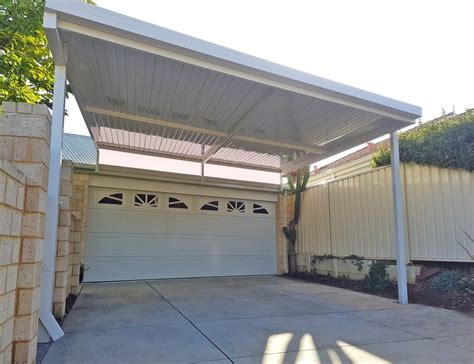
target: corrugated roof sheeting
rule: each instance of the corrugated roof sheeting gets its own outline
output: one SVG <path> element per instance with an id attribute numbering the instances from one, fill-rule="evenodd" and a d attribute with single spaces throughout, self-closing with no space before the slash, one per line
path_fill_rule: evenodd
<path id="1" fill-rule="evenodd" d="M 71 160 L 75 165 L 80 166 L 90 166 L 91 168 L 95 167 L 97 159 L 97 152 L 95 144 L 91 137 L 87 136 L 72 134 L 65 133 L 63 140 L 63 154 L 62 156 L 63 160 Z"/>

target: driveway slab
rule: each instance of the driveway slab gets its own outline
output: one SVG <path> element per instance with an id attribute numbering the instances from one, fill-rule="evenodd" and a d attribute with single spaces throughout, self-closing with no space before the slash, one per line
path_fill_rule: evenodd
<path id="1" fill-rule="evenodd" d="M 184 298 L 207 298 L 211 299 L 228 298 L 254 297 L 263 296 L 273 296 L 278 295 L 278 293 L 263 289 L 259 287 L 246 284 L 229 286 L 220 286 L 212 285 L 208 286 L 199 284 L 196 285 L 182 286 L 164 285 L 155 281 L 150 283 L 162 296 L 169 299 Z"/>
<path id="2" fill-rule="evenodd" d="M 231 357 L 259 355 L 263 353 L 276 353 L 288 351 L 308 350 L 318 348 L 336 347 L 339 340 L 345 341 L 350 345 L 357 345 L 407 340 L 420 338 L 419 336 L 360 319 L 343 313 L 295 316 L 285 316 L 245 319 L 198 322 L 196 325 L 219 347 Z M 305 335 L 311 339 L 302 340 Z"/>
<path id="3" fill-rule="evenodd" d="M 163 300 L 154 303 L 144 304 L 122 305 L 110 306 L 88 309 L 72 310 L 68 316 L 63 326 L 64 332 L 78 332 L 90 330 L 98 330 L 139 326 L 145 326 L 161 324 L 177 323 L 186 321 L 169 303 Z"/>
<path id="4" fill-rule="evenodd" d="M 103 364 L 114 363 L 160 363 L 164 362 L 181 363 L 199 362 L 225 359 L 224 355 L 207 340 L 192 326 L 188 322 L 184 323 L 107 330 L 70 333 L 53 344 L 42 364 L 77 363 L 99 363 Z"/>
<path id="5" fill-rule="evenodd" d="M 260 287 L 272 292 L 290 296 L 308 294 L 338 293 L 347 291 L 342 289 L 325 285 L 309 283 L 291 283 L 289 284 L 282 284 L 278 285 L 274 284 L 268 285 L 261 285 Z"/>
<path id="6" fill-rule="evenodd" d="M 472 364 L 474 359 L 473 353 L 466 350 L 459 350 L 454 347 L 437 343 L 436 341 L 428 339 L 356 346 L 345 345 L 346 343 L 340 342 L 338 346 L 334 348 L 272 354 L 258 356 L 239 358 L 233 358 L 234 363 L 239 364 L 283 363 L 294 364 L 312 363 L 316 364 L 331 363 L 351 364 L 355 363 L 372 364 L 388 364 L 393 363 L 416 364 L 443 364 L 447 363 L 466 364 Z"/>
<path id="7" fill-rule="evenodd" d="M 431 338 L 460 335 L 468 335 L 474 333 L 474 320 L 454 311 L 419 305 L 410 305 L 400 309 L 393 309 L 373 311 L 363 311 L 351 313 L 355 316 L 387 325 L 395 328 L 399 328 L 409 332 Z"/>
<path id="8" fill-rule="evenodd" d="M 145 282 L 116 282 L 112 283 L 100 283 L 86 284 L 83 288 L 74 305 L 74 309 L 78 309 L 99 307 L 123 304 L 137 304 L 154 302 L 160 299 L 159 295 Z"/>
<path id="9" fill-rule="evenodd" d="M 337 311 L 344 312 L 367 310 L 390 309 L 390 308 L 399 309 L 403 307 L 391 299 L 350 291 L 320 294 L 306 295 L 294 295 L 291 297 L 301 300 L 310 302 L 327 307 Z"/>
<path id="10" fill-rule="evenodd" d="M 402 306 L 386 299 L 328 286 L 269 276 L 259 276 L 168 280 L 86 284 L 63 325 L 66 335 L 52 345 L 43 362 L 47 364 L 66 363 L 208 363 L 220 364 L 234 361 L 238 363 L 416 363 L 474 363 L 473 351 L 474 319 L 451 311 L 416 305 Z"/>
<path id="11" fill-rule="evenodd" d="M 334 311 L 326 307 L 284 296 L 267 295 L 263 296 L 225 299 L 191 298 L 176 298 L 172 300 L 174 306 L 187 317 L 196 322 L 201 321 L 257 317 L 276 316 L 284 316 L 314 314 L 329 313 Z"/>

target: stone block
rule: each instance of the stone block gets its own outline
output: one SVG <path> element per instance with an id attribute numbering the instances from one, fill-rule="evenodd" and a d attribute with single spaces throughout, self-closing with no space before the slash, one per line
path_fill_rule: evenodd
<path id="1" fill-rule="evenodd" d="M 36 262 L 42 262 L 43 252 L 44 240 L 39 238 L 24 238 L 22 242 L 21 262 L 27 262 L 25 263 Z"/>
<path id="2" fill-rule="evenodd" d="M 59 288 L 57 288 L 54 290 L 53 301 L 56 303 L 62 303 L 66 301 L 67 296 L 66 289 L 63 287 Z"/>
<path id="3" fill-rule="evenodd" d="M 19 113 L 24 113 L 31 114 L 33 110 L 33 105 L 31 104 L 26 103 L 22 102 L 18 102 L 17 104 L 16 102 L 16 112 Z"/>
<path id="4" fill-rule="evenodd" d="M 0 352 L 4 351 L 9 347 L 10 347 L 13 340 L 14 320 L 13 316 L 12 318 L 11 316 L 8 320 L 3 323 L 3 332 L 1 336 L 0 337 Z M 5 364 L 10 363 L 6 361 L 5 361 Z"/>
<path id="5" fill-rule="evenodd" d="M 69 226 L 59 226 L 58 229 L 57 233 L 57 237 L 58 241 L 69 241 L 70 237 L 70 230 Z"/>
<path id="6" fill-rule="evenodd" d="M 0 296 L 0 323 L 6 322 L 9 318 L 13 317 L 15 308 L 15 297 L 16 291 L 12 291 Z"/>
<path id="7" fill-rule="evenodd" d="M 14 341 L 29 341 L 33 339 L 37 334 L 38 322 L 38 311 L 28 315 L 19 315 L 15 316 L 14 329 L 14 338 L 13 336 Z"/>
<path id="8" fill-rule="evenodd" d="M 59 204 L 61 208 L 61 209 L 70 210 L 71 208 L 71 198 L 68 196 L 60 196 L 59 199 Z"/>
<path id="9" fill-rule="evenodd" d="M 17 286 L 18 269 L 18 265 L 9 265 L 6 269 L 6 275 L 7 273 L 6 280 L 6 292 L 9 292 L 15 290 Z"/>
<path id="10" fill-rule="evenodd" d="M 55 278 L 55 287 L 59 288 L 64 287 L 66 287 L 68 283 L 68 272 L 64 271 L 56 271 Z"/>
<path id="11" fill-rule="evenodd" d="M 65 302 L 54 302 L 53 305 L 53 313 L 54 317 L 61 320 L 64 317 L 65 313 Z"/>
<path id="12" fill-rule="evenodd" d="M 24 209 L 25 193 L 25 189 L 24 185 L 19 184 L 18 187 L 17 199 L 16 206 L 17 209 L 22 210 Z"/>
<path id="13" fill-rule="evenodd" d="M 7 267 L 5 266 L 0 265 L 0 295 L 2 295 L 6 293 L 7 275 Z"/>
<path id="14" fill-rule="evenodd" d="M 21 235 L 22 229 L 22 222 L 23 214 L 22 212 L 17 210 L 13 210 L 12 212 L 12 216 L 10 234 L 12 236 L 18 237 Z"/>
<path id="15" fill-rule="evenodd" d="M 47 202 L 47 194 L 45 190 L 41 187 L 35 186 L 29 186 L 26 188 L 25 207 L 25 211 L 30 212 L 46 212 Z"/>
<path id="16" fill-rule="evenodd" d="M 16 111 L 16 107 L 17 103 L 15 102 L 11 102 L 3 101 L 2 104 L 2 112 L 5 113 L 15 113 Z"/>
<path id="17" fill-rule="evenodd" d="M 6 173 L 2 170 L 0 170 L 0 203 L 4 203 L 5 201 L 6 185 L 7 177 Z"/>
<path id="18" fill-rule="evenodd" d="M 71 212 L 68 210 L 61 210 L 59 214 L 59 225 L 62 226 L 70 226 L 71 224 Z"/>
<path id="19" fill-rule="evenodd" d="M 41 263 L 30 263 L 26 264 L 20 264 L 18 270 L 18 288 L 35 288 L 39 286 L 41 281 Z"/>
<path id="20" fill-rule="evenodd" d="M 16 209 L 17 203 L 18 183 L 13 179 L 11 178 L 7 178 L 6 184 L 5 197 L 5 204 L 6 204 Z"/>
<path id="21" fill-rule="evenodd" d="M 60 184 L 60 193 L 62 196 L 66 196 L 71 197 L 72 195 L 72 185 L 70 181 L 66 180 L 62 180 Z"/>
<path id="22" fill-rule="evenodd" d="M 38 310 L 40 305 L 40 287 L 32 289 L 18 289 L 18 295 L 17 314 L 22 315 L 27 315 L 32 313 Z"/>
<path id="23" fill-rule="evenodd" d="M 14 352 L 13 354 L 14 358 L 13 364 L 19 364 L 34 363 L 36 358 L 37 350 L 37 335 L 30 340 L 23 342 L 19 342 L 15 343 Z"/>
<path id="24" fill-rule="evenodd" d="M 59 257 L 67 257 L 70 253 L 69 245 L 69 241 L 58 241 L 57 244 L 57 251 L 56 256 Z M 57 268 L 56 268 L 56 270 L 61 270 Z"/>
<path id="25" fill-rule="evenodd" d="M 0 235 L 9 236 L 10 234 L 12 218 L 13 209 L 9 207 L 1 205 L 0 206 Z"/>
<path id="26" fill-rule="evenodd" d="M 7 265 L 11 264 L 12 260 L 12 251 L 13 247 L 12 246 L 13 244 L 11 239 L 5 237 L 1 237 L 0 240 L 0 266 Z"/>
<path id="27" fill-rule="evenodd" d="M 60 256 L 56 257 L 56 268 L 55 266 L 56 271 L 60 272 L 64 272 L 67 271 L 67 260 L 65 256 Z"/>
<path id="28" fill-rule="evenodd" d="M 38 162 L 20 162 L 16 161 L 14 164 L 26 177 L 27 184 L 33 186 L 39 186 L 46 190 L 47 190 L 48 178 L 48 174 L 49 168 L 42 163 Z"/>
<path id="29" fill-rule="evenodd" d="M 41 213 L 32 213 L 28 212 L 23 214 L 22 225 L 22 235 L 25 237 L 44 237 L 44 227 L 45 215 Z"/>

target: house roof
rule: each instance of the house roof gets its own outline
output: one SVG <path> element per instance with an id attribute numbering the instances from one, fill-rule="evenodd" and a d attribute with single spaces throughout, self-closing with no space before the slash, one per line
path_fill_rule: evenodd
<path id="1" fill-rule="evenodd" d="M 79 167 L 88 168 L 95 168 L 97 161 L 97 150 L 94 142 L 91 137 L 87 136 L 72 134 L 64 133 L 63 142 L 63 154 L 62 156 L 63 160 L 71 160 L 75 166 Z"/>
<path id="2" fill-rule="evenodd" d="M 47 0 L 45 10 L 45 29 L 56 64 L 67 64 L 67 76 L 87 125 L 98 147 L 126 151 L 131 151 L 200 162 L 266 169 L 283 173 L 302 165 L 315 162 L 367 141 L 411 124 L 422 114 L 419 107 L 289 68 L 110 11 L 78 1 L 64 0 Z"/>

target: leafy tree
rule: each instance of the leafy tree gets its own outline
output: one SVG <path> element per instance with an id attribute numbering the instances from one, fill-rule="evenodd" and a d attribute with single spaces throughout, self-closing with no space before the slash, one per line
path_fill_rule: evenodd
<path id="1" fill-rule="evenodd" d="M 474 108 L 455 117 L 443 119 L 439 121 L 424 124 L 416 128 L 400 134 L 399 138 L 400 158 L 401 162 L 435 166 L 443 168 L 451 168 L 464 169 L 470 171 L 474 171 Z M 383 147 L 375 153 L 371 163 L 372 168 L 390 164 L 390 148 Z"/>
<path id="2" fill-rule="evenodd" d="M 289 189 L 294 195 L 294 211 L 292 220 L 287 224 L 289 225 L 283 227 L 283 231 L 288 241 L 289 268 L 290 272 L 294 272 L 296 269 L 296 263 L 295 252 L 297 237 L 297 224 L 299 223 L 300 215 L 302 192 L 306 189 L 310 174 L 310 166 L 306 166 L 296 171 L 295 176 L 290 172 L 287 176 Z"/>
<path id="3" fill-rule="evenodd" d="M 44 0 L 0 0 L 0 102 L 9 101 L 46 104 L 51 108 L 54 82 L 54 63 L 47 44 L 47 39 L 43 30 Z M 85 2 L 93 4 L 91 0 L 85 0 Z"/>

